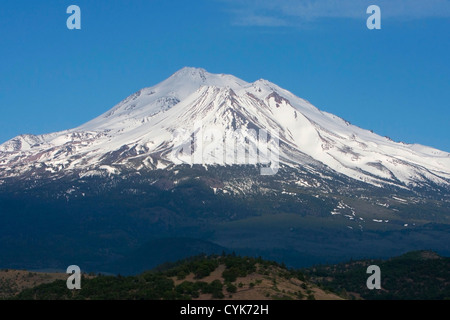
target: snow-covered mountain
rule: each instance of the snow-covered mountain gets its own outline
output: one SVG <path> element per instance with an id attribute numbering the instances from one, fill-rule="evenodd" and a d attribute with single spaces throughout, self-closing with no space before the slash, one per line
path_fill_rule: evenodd
<path id="1" fill-rule="evenodd" d="M 202 69 L 184 68 L 159 84 L 141 90 L 125 99 L 106 113 L 74 129 L 42 135 L 21 135 L 0 145 L 0 181 L 10 178 L 33 178 L 46 177 L 57 178 L 69 175 L 118 175 L 124 170 L 151 170 L 167 168 L 183 163 L 200 163 L 206 165 L 229 165 L 236 162 L 235 155 L 222 150 L 239 150 L 247 139 L 254 153 L 269 155 L 263 162 L 273 167 L 278 160 L 282 167 L 300 168 L 319 175 L 324 165 L 333 172 L 377 186 L 393 185 L 403 188 L 409 188 L 431 184 L 448 188 L 450 184 L 450 153 L 420 145 L 399 143 L 353 125 L 335 115 L 321 111 L 306 101 L 266 80 L 259 80 L 249 83 L 230 75 L 209 73 Z M 191 138 L 201 133 L 208 143 L 202 147 Z M 258 140 L 254 132 L 268 131 L 268 140 Z M 236 143 L 236 131 L 241 134 Z M 186 153 L 188 148 L 193 154 Z"/>

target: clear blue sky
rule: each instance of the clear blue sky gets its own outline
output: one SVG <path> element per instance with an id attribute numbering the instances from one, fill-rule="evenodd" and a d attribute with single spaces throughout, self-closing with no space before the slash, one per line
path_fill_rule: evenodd
<path id="1" fill-rule="evenodd" d="M 75 127 L 104 112 L 135 91 L 156 84 L 184 66 L 202 67 L 212 73 L 229 73 L 251 82 L 261 78 L 267 79 L 308 100 L 319 108 L 337 115 L 359 126 L 399 141 L 429 145 L 450 152 L 450 0 L 352 0 L 279 0 L 202 0 L 198 1 L 142 0 L 44 0 L 2 0 L 0 7 L 0 143 L 22 133 L 42 134 Z M 82 30 L 69 31 L 66 27 L 66 8 L 72 4 L 80 5 L 82 12 Z M 382 11 L 382 29 L 370 31 L 366 27 L 366 9 L 369 4 L 378 4 Z"/>

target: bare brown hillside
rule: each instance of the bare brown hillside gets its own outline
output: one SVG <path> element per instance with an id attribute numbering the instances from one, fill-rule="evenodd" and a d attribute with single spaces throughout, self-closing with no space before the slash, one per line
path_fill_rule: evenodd
<path id="1" fill-rule="evenodd" d="M 302 281 L 295 278 L 289 278 L 284 277 L 284 270 L 276 266 L 264 267 L 257 264 L 257 271 L 244 277 L 240 277 L 233 283 L 236 288 L 236 292 L 229 292 L 225 286 L 223 292 L 226 300 L 303 300 L 307 299 L 324 300 L 342 300 L 344 299 L 330 292 L 326 292 L 314 285 L 306 281 Z M 209 283 L 215 280 L 224 281 L 222 274 L 225 269 L 225 265 L 221 265 L 208 276 L 200 280 Z M 176 286 L 186 281 L 196 282 L 195 276 L 192 272 L 186 278 L 181 280 L 173 277 Z M 201 294 L 197 300 L 208 300 L 212 299 L 211 294 Z"/>
<path id="2" fill-rule="evenodd" d="M 4 298 L 8 298 L 13 296 L 25 289 L 30 288 L 37 286 L 41 284 L 50 283 L 56 280 L 63 280 L 67 279 L 68 275 L 63 273 L 51 273 L 31 272 L 23 270 L 11 270 L 5 269 L 0 271 L 0 299 Z"/>

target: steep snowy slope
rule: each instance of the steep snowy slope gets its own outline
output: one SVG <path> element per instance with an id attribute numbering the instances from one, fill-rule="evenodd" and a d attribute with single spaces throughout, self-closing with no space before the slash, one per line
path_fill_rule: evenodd
<path id="1" fill-rule="evenodd" d="M 186 163 L 190 164 L 221 165 L 262 163 L 276 169 L 278 163 L 285 166 L 309 168 L 312 173 L 323 164 L 336 172 L 357 180 L 379 186 L 394 185 L 404 188 L 433 184 L 450 187 L 450 154 L 429 147 L 398 143 L 357 127 L 334 115 L 321 111 L 306 101 L 265 80 L 248 83 L 231 75 L 211 74 L 202 69 L 184 68 L 156 86 L 143 89 L 127 98 L 108 112 L 77 128 L 40 136 L 22 135 L 0 145 L 0 179 L 11 177 L 41 177 L 45 175 L 56 177 L 77 173 L 81 176 L 103 172 L 118 174 L 124 169 L 149 170 L 165 168 L 174 164 Z M 244 148 L 248 148 L 246 157 L 238 158 Z M 268 132 L 267 140 L 257 136 L 262 132 Z"/>

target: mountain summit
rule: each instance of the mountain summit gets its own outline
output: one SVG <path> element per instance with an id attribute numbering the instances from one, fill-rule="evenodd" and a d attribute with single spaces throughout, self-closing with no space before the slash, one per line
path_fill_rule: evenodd
<path id="1" fill-rule="evenodd" d="M 230 75 L 209 73 L 202 69 L 184 68 L 159 84 L 136 92 L 102 115 L 76 128 L 43 135 L 22 135 L 0 145 L 0 268 L 33 269 L 66 269 L 69 264 L 80 265 L 83 271 L 137 273 L 162 263 L 200 254 L 220 253 L 226 251 L 281 261 L 295 267 L 367 256 L 385 257 L 420 248 L 427 248 L 450 255 L 450 153 L 423 146 L 399 143 L 357 127 L 334 115 L 321 111 L 306 101 L 266 80 L 249 83 Z"/>
<path id="2" fill-rule="evenodd" d="M 399 143 L 353 125 L 337 116 L 321 111 L 306 101 L 266 80 L 260 80 L 250 83 L 230 75 L 208 73 L 205 69 L 183 68 L 164 81 L 154 86 L 136 92 L 102 115 L 76 128 L 60 132 L 41 135 L 21 135 L 0 145 L 0 185 L 2 180 L 45 177 L 56 179 L 64 176 L 109 175 L 118 175 L 125 170 L 138 171 L 171 168 L 179 164 L 228 165 L 233 163 L 229 156 L 222 154 L 220 148 L 234 148 L 236 141 L 231 138 L 236 131 L 243 132 L 247 138 L 263 130 L 271 137 L 260 149 L 273 149 L 275 140 L 279 146 L 277 157 L 281 167 L 301 168 L 312 173 L 333 173 L 379 187 L 392 186 L 408 189 L 419 187 L 439 187 L 448 188 L 450 184 L 450 154 L 430 147 Z M 192 155 L 173 152 L 185 148 L 192 135 L 200 131 L 217 133 L 215 139 L 210 138 L 209 150 L 216 150 L 197 162 L 195 152 L 206 152 L 197 148 Z M 176 137 L 179 132 L 185 132 L 184 138 Z M 266 163 L 273 163 L 272 157 Z"/>

